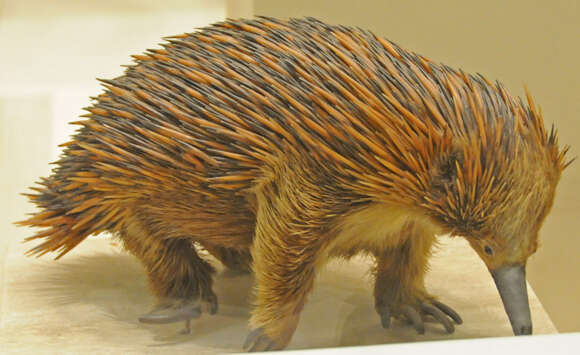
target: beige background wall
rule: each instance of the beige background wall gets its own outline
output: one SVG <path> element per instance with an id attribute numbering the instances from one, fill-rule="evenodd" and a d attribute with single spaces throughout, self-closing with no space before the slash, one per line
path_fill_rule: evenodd
<path id="1" fill-rule="evenodd" d="M 522 94 L 522 81 L 526 82 L 543 111 L 548 123 L 555 122 L 560 131 L 562 142 L 573 146 L 571 156 L 580 154 L 577 136 L 580 131 L 580 72 L 578 61 L 580 54 L 580 2 L 575 0 L 563 1 L 496 0 L 483 2 L 454 0 L 430 1 L 354 1 L 262 0 L 200 1 L 172 0 L 161 2 L 151 0 L 85 1 L 63 0 L 35 1 L 0 0 L 0 197 L 3 201 L 0 207 L 0 266 L 7 242 L 19 240 L 28 233 L 9 224 L 31 208 L 16 194 L 49 170 L 48 162 L 57 156 L 56 143 L 64 140 L 70 129 L 64 122 L 74 120 L 88 102 L 88 97 L 100 91 L 94 77 L 112 77 L 121 73 L 120 64 L 128 63 L 128 55 L 154 46 L 162 35 L 179 33 L 224 17 L 247 16 L 252 13 L 282 17 L 310 15 L 332 22 L 368 28 L 408 48 L 447 64 L 503 81 L 513 93 Z M 580 217 L 580 188 L 580 161 L 571 166 L 562 179 L 555 206 L 542 231 L 543 246 L 529 264 L 529 279 L 560 331 L 580 331 L 580 283 L 577 278 L 580 271 Z"/>
<path id="2" fill-rule="evenodd" d="M 400 1 L 304 0 L 282 1 L 254 0 L 254 14 L 282 17 L 314 16 L 332 23 L 358 26 L 369 29 L 409 49 L 450 65 L 471 72 L 479 72 L 491 79 L 500 79 L 514 94 L 523 95 L 522 82 L 528 85 L 537 103 L 541 105 L 548 125 L 554 122 L 559 130 L 561 143 L 572 145 L 571 157 L 580 154 L 580 44 L 580 1 L 574 0 L 537 1 L 527 0 L 493 0 L 483 1 L 443 0 L 437 1 L 415 0 Z M 528 271 L 529 280 L 560 331 L 580 331 L 580 254 L 580 162 L 576 162 L 565 173 L 560 184 L 555 205 L 541 232 L 542 249 L 529 261 Z M 457 287 L 470 287 L 466 284 Z"/>
<path id="3" fill-rule="evenodd" d="M 101 89 L 95 78 L 112 78 L 124 72 L 121 65 L 130 63 L 130 55 L 156 46 L 163 36 L 186 32 L 222 19 L 226 16 L 227 1 L 223 0 L 89 0 L 85 1 L 69 0 L 0 0 L 0 317 L 2 317 L 4 265 L 9 244 L 18 243 L 31 232 L 14 226 L 12 222 L 22 219 L 34 207 L 18 194 L 24 191 L 42 176 L 47 176 L 52 167 L 48 163 L 55 160 L 59 153 L 56 145 L 65 141 L 75 127 L 65 124 L 76 119 L 90 102 L 89 96 L 95 96 Z M 230 15 L 244 13 L 242 7 Z"/>

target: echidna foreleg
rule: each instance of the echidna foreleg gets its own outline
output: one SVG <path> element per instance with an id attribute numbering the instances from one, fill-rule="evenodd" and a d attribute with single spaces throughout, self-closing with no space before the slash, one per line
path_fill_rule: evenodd
<path id="1" fill-rule="evenodd" d="M 462 322 L 461 317 L 450 307 L 438 301 L 425 290 L 424 277 L 427 270 L 428 259 L 431 253 L 431 249 L 435 236 L 421 230 L 415 225 L 410 225 L 403 231 L 406 235 L 400 240 L 404 240 L 403 244 L 395 248 L 381 251 L 376 253 L 377 264 L 375 286 L 375 307 L 381 318 L 381 322 L 384 328 L 389 328 L 391 317 L 406 318 L 420 334 L 424 333 L 424 317 L 430 315 L 443 325 L 448 333 L 452 333 L 454 329 L 453 321 L 458 324 Z"/>
<path id="2" fill-rule="evenodd" d="M 260 190 L 257 194 L 257 202 L 256 229 L 252 253 L 255 278 L 255 306 L 250 322 L 252 330 L 243 348 L 248 351 L 261 351 L 282 349 L 288 344 L 297 326 L 300 314 L 313 285 L 317 263 L 324 238 L 321 226 L 322 217 L 331 214 L 325 204 L 328 199 L 322 198 L 321 184 L 309 183 L 304 173 L 299 169 L 287 169 L 283 166 L 270 181 L 261 185 Z"/>
<path id="3" fill-rule="evenodd" d="M 138 258 L 146 268 L 151 289 L 160 302 L 151 312 L 140 317 L 140 321 L 146 323 L 168 323 L 186 321 L 186 331 L 187 331 L 190 319 L 199 317 L 203 311 L 213 314 L 217 311 L 217 298 L 212 290 L 212 276 L 214 269 L 205 261 L 199 257 L 190 239 L 165 239 L 147 230 L 137 219 L 133 219 L 121 232 L 121 238 L 126 248 Z"/>

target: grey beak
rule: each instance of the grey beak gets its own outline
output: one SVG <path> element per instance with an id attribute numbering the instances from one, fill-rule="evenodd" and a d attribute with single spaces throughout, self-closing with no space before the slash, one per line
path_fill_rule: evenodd
<path id="1" fill-rule="evenodd" d="M 525 272 L 525 266 L 503 266 L 491 272 L 497 288 L 499 292 L 506 312 L 509 318 L 513 331 L 515 335 L 527 335 L 532 334 L 532 323 L 528 299 Z"/>

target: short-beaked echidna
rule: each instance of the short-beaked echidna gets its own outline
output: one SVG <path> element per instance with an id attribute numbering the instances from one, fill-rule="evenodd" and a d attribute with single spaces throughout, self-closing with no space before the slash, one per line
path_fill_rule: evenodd
<path id="1" fill-rule="evenodd" d="M 528 95 L 527 104 L 507 93 L 503 86 L 432 61 L 361 29 L 329 25 L 311 18 L 286 21 L 260 17 L 254 20 L 227 20 L 196 32 L 168 38 L 163 47 L 140 54 L 122 77 L 103 81 L 106 90 L 94 100 L 72 141 L 68 142 L 51 176 L 42 180 L 29 197 L 41 209 L 21 225 L 45 228 L 29 239 L 44 239 L 30 254 L 58 252 L 61 257 L 89 235 L 109 230 L 144 264 L 159 306 L 140 320 L 160 323 L 194 319 L 202 310 L 217 311 L 217 299 L 212 290 L 212 267 L 196 253 L 195 241 L 229 267 L 255 271 L 255 307 L 250 322 L 252 330 L 245 347 L 249 350 L 279 349 L 288 345 L 318 269 L 331 257 L 348 257 L 363 251 L 376 257 L 375 305 L 385 328 L 393 317 L 407 317 L 421 333 L 424 315 L 433 315 L 450 333 L 462 318 L 424 290 L 424 273 L 436 234 L 463 235 L 490 269 L 516 335 L 532 333 L 524 271 L 526 260 L 536 250 L 538 230 L 552 204 L 556 185 L 565 166 L 565 150 L 558 147 L 555 131 L 546 132 L 541 116 Z"/>

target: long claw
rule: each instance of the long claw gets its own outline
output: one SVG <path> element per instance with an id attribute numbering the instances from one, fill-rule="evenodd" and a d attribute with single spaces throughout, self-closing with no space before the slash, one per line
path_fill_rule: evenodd
<path id="1" fill-rule="evenodd" d="M 453 324 L 449 318 L 439 309 L 432 305 L 426 304 L 422 304 L 421 307 L 422 311 L 426 313 L 431 315 L 444 326 L 448 334 L 449 333 L 453 333 L 455 328 Z"/>
<path id="2" fill-rule="evenodd" d="M 411 322 L 416 330 L 417 330 L 418 334 L 424 334 L 425 330 L 423 320 L 422 320 L 420 315 L 415 309 L 408 305 L 406 305 L 402 307 L 402 311 L 407 317 Z"/>
<path id="3" fill-rule="evenodd" d="M 377 307 L 377 312 L 378 312 L 381 318 L 381 322 L 382 326 L 386 329 L 390 327 L 390 320 L 391 316 L 389 307 L 387 306 L 382 306 L 378 308 Z"/>
<path id="4" fill-rule="evenodd" d="M 435 301 L 431 301 L 431 303 L 442 311 L 454 320 L 456 324 L 461 324 L 464 322 L 463 321 L 459 314 L 450 307 L 438 301 L 433 300 Z"/>
<path id="5" fill-rule="evenodd" d="M 248 349 L 248 348 L 261 333 L 262 332 L 261 328 L 259 328 L 251 331 L 246 338 L 246 339 L 243 346 L 244 349 Z"/>
<path id="6" fill-rule="evenodd" d="M 396 315 L 403 315 L 416 330 L 420 334 L 425 334 L 425 324 L 424 320 L 425 316 L 431 316 L 444 327 L 448 334 L 455 332 L 455 327 L 454 323 L 462 324 L 462 317 L 450 307 L 440 302 L 435 300 L 431 297 L 427 298 L 399 306 L 394 310 Z M 380 317 L 383 328 L 390 328 L 390 319 L 393 313 L 390 306 L 381 300 L 375 304 L 375 308 Z"/>
<path id="7" fill-rule="evenodd" d="M 157 308 L 150 312 L 139 317 L 139 321 L 143 323 L 158 324 L 174 323 L 175 322 L 186 321 L 193 318 L 198 318 L 201 314 L 201 308 L 199 304 L 193 304 L 185 306 L 178 308 L 172 308 L 171 306 L 161 307 Z"/>
<path id="8" fill-rule="evenodd" d="M 250 333 L 247 337 L 243 347 L 245 351 L 249 352 L 266 351 L 271 350 L 274 346 L 274 342 L 264 333 L 262 328 L 258 328 L 250 332 Z"/>
<path id="9" fill-rule="evenodd" d="M 203 311 L 206 312 L 211 315 L 216 314 L 218 309 L 218 301 L 216 296 L 215 295 L 211 295 L 208 299 L 207 301 L 202 303 Z"/>
<path id="10" fill-rule="evenodd" d="M 191 334 L 191 319 L 187 319 L 185 322 L 185 328 L 179 333 L 184 335 Z"/>

